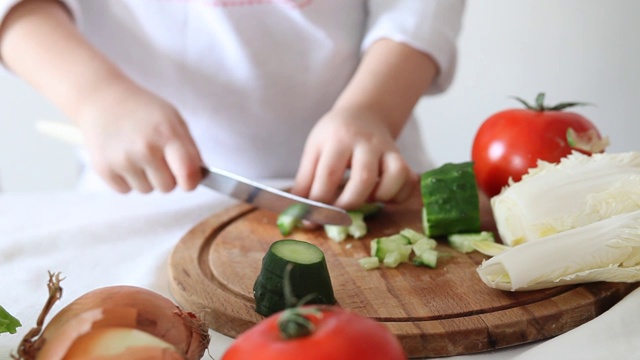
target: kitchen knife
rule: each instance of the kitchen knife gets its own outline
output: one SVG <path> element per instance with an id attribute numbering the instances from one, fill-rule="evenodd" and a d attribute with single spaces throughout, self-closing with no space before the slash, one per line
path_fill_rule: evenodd
<path id="1" fill-rule="evenodd" d="M 220 169 L 208 168 L 203 167 L 203 177 L 200 184 L 237 199 L 264 209 L 279 213 L 294 205 L 301 206 L 304 210 L 302 213 L 302 219 L 307 220 L 319 224 L 342 225 L 346 226 L 351 224 L 351 219 L 345 210 L 319 202 L 314 201 L 274 188 L 265 185 Z"/>
<path id="2" fill-rule="evenodd" d="M 307 199 L 257 182 L 220 169 L 202 167 L 203 176 L 200 184 L 216 191 L 260 208 L 279 213 L 292 206 L 298 204 L 304 209 L 301 218 L 317 224 L 341 225 L 346 226 L 351 224 L 351 218 L 343 209 Z M 45 134 L 75 145 L 82 145 L 82 135 L 77 127 L 66 123 L 54 121 L 39 121 L 36 125 L 36 129 Z"/>

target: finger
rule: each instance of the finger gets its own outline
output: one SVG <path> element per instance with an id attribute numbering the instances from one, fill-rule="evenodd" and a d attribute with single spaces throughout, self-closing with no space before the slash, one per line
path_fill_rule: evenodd
<path id="1" fill-rule="evenodd" d="M 304 197 L 308 197 L 309 196 L 315 175 L 315 170 L 318 164 L 319 152 L 316 146 L 312 145 L 307 145 L 303 152 L 291 192 L 296 195 Z"/>
<path id="2" fill-rule="evenodd" d="M 187 191 L 195 189 L 200 182 L 202 177 L 202 168 L 203 164 L 198 149 L 190 138 L 188 141 L 174 141 L 166 145 L 164 154 L 168 166 L 178 186 Z"/>
<path id="3" fill-rule="evenodd" d="M 348 209 L 357 207 L 367 201 L 376 185 L 379 175 L 379 154 L 370 150 L 373 149 L 363 146 L 355 148 L 351 164 L 350 176 L 345 185 L 343 190 L 335 203 L 338 206 Z"/>
<path id="4" fill-rule="evenodd" d="M 104 174 L 99 173 L 100 176 L 111 188 L 120 193 L 129 193 L 132 189 L 124 178 L 112 172 L 102 173 Z"/>
<path id="5" fill-rule="evenodd" d="M 141 193 L 150 193 L 153 189 L 153 188 L 146 175 L 144 169 L 133 165 L 128 165 L 125 170 L 120 172 L 120 176 L 125 180 L 132 189 L 137 191 Z"/>
<path id="6" fill-rule="evenodd" d="M 385 152 L 381 159 L 381 165 L 380 178 L 375 191 L 374 198 L 376 201 L 389 202 L 397 196 L 403 188 L 409 177 L 409 170 L 401 155 L 395 152 Z"/>
<path id="7" fill-rule="evenodd" d="M 91 162 L 96 173 L 104 180 L 107 185 L 116 191 L 120 193 L 127 193 L 132 190 L 126 180 L 119 175 L 114 171 L 107 165 L 92 154 L 91 158 Z"/>
<path id="8" fill-rule="evenodd" d="M 176 185 L 176 181 L 168 165 L 163 157 L 161 157 L 149 163 L 145 168 L 145 172 L 146 176 L 153 188 L 165 193 L 170 191 L 174 189 Z"/>
<path id="9" fill-rule="evenodd" d="M 315 169 L 315 174 L 309 194 L 309 198 L 318 201 L 326 203 L 333 203 L 337 196 L 337 192 L 349 163 L 351 155 L 350 151 L 341 147 L 332 147 L 327 149 L 321 154 Z"/>
<path id="10" fill-rule="evenodd" d="M 416 200 L 421 202 L 421 198 L 419 190 L 419 180 L 418 175 L 410 171 L 406 178 L 406 180 L 400 190 L 396 194 L 390 201 L 398 203 L 402 203 L 406 202 L 410 200 Z"/>

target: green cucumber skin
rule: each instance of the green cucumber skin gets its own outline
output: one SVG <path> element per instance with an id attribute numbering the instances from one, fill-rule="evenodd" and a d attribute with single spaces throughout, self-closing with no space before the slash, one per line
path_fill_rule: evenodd
<path id="1" fill-rule="evenodd" d="M 261 271 L 254 284 L 253 290 L 257 313 L 266 317 L 283 310 L 287 307 L 284 292 L 284 277 L 285 269 L 289 263 L 293 263 L 290 273 L 290 281 L 295 298 L 300 300 L 311 294 L 316 294 L 305 304 L 319 304 L 334 305 L 336 302 L 325 258 L 320 261 L 309 264 L 299 264 L 282 258 L 274 253 L 270 249 L 263 258 Z M 286 239 L 281 241 L 298 241 Z"/>
<path id="2" fill-rule="evenodd" d="M 457 163 L 449 163 L 421 174 L 421 191 L 424 209 L 426 211 L 425 234 L 430 237 L 444 236 L 453 233 L 476 232 L 480 231 L 479 197 L 472 162 Z"/>

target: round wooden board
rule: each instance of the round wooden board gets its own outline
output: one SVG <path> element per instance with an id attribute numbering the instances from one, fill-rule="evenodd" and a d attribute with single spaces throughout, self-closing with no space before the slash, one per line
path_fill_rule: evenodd
<path id="1" fill-rule="evenodd" d="M 507 292 L 489 288 L 479 278 L 475 269 L 486 257 L 479 253 L 461 254 L 448 247 L 444 241 L 439 242 L 438 249 L 442 255 L 435 269 L 402 264 L 396 269 L 363 270 L 356 260 L 369 255 L 370 239 L 395 233 L 408 226 L 421 231 L 419 210 L 393 209 L 380 212 L 368 220 L 369 231 L 366 238 L 338 243 L 327 238 L 322 230 L 297 230 L 288 237 L 310 242 L 320 247 L 325 253 L 335 295 L 339 305 L 385 324 L 401 341 L 409 357 L 418 358 L 476 353 L 549 338 L 566 332 L 594 318 L 609 308 L 639 285 L 622 283 L 596 283 L 525 292 Z M 254 311 L 253 284 L 260 270 L 262 259 L 271 243 L 283 238 L 276 226 L 276 215 L 241 203 L 208 218 L 196 226 L 179 241 L 171 255 L 170 262 L 171 290 L 180 306 L 201 316 L 212 329 L 228 336 L 235 337 L 264 318 Z"/>

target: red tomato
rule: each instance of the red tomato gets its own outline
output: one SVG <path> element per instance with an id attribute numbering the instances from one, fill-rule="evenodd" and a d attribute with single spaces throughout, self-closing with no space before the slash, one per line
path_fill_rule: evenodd
<path id="1" fill-rule="evenodd" d="M 491 197 L 498 194 L 511 177 L 515 183 L 531 168 L 536 166 L 538 159 L 555 163 L 575 150 L 586 153 L 601 152 L 607 144 L 607 139 L 602 137 L 594 124 L 580 114 L 561 110 L 581 103 L 565 103 L 550 107 L 543 106 L 544 94 L 538 94 L 536 106 L 531 106 L 519 99 L 528 109 L 511 109 L 496 113 L 487 119 L 480 127 L 473 142 L 472 157 L 477 182 L 479 187 L 487 196 Z"/>
<path id="2" fill-rule="evenodd" d="M 356 359 L 379 360 L 403 360 L 407 358 L 399 341 L 384 325 L 373 320 L 335 306 L 329 307 L 316 306 L 311 308 L 306 306 L 297 309 L 303 309 L 304 317 L 312 323 L 311 333 L 307 335 L 288 339 L 282 335 L 279 328 L 278 321 L 283 312 L 272 315 L 240 335 L 223 355 L 222 360 L 328 360 L 351 360 Z M 309 309 L 319 310 L 314 314 L 309 314 Z"/>

